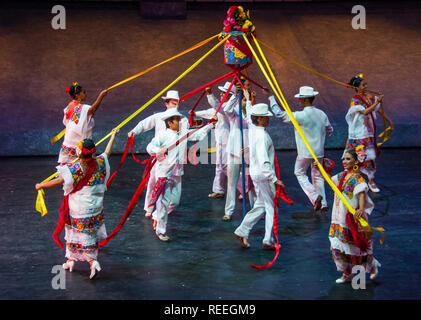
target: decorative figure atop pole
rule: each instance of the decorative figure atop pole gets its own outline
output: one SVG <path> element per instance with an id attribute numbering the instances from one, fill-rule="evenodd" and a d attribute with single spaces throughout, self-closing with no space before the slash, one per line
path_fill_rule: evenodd
<path id="1" fill-rule="evenodd" d="M 252 53 L 241 36 L 245 34 L 249 37 L 251 33 L 255 33 L 255 27 L 250 20 L 249 10 L 245 11 L 241 6 L 231 6 L 227 12 L 227 16 L 224 22 L 224 28 L 221 33 L 220 40 L 228 35 L 232 35 L 224 44 L 224 63 L 234 69 L 242 70 L 252 64 Z"/>

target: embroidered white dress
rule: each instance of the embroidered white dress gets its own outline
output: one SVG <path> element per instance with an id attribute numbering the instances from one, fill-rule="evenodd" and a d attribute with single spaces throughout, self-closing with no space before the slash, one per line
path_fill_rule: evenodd
<path id="1" fill-rule="evenodd" d="M 63 143 L 60 150 L 58 161 L 60 164 L 65 163 L 70 163 L 77 158 L 76 151 L 76 145 L 81 141 L 88 138 L 92 140 L 92 132 L 94 125 L 94 118 L 87 113 L 91 107 L 90 105 L 84 104 L 74 101 L 72 101 L 64 110 L 63 124 L 65 125 L 66 129 Z M 67 118 L 66 113 L 72 104 L 76 105 L 75 106 L 73 112 Z"/>
<path id="2" fill-rule="evenodd" d="M 70 225 L 65 225 L 66 255 L 67 258 L 73 260 L 88 261 L 97 259 L 98 249 L 98 242 L 107 237 L 104 221 L 103 201 L 110 170 L 107 155 L 104 153 L 95 158 L 98 165 L 87 185 L 75 193 L 69 194 L 81 179 L 85 175 L 79 160 L 72 164 L 67 164 L 57 167 L 58 172 L 60 177 L 64 179 L 63 189 L 65 195 L 69 195 L 69 207 Z"/>
<path id="3" fill-rule="evenodd" d="M 348 211 L 343 203 L 335 193 L 332 212 L 331 223 L 329 233 L 329 238 L 331 246 L 332 256 L 338 271 L 351 270 L 353 265 L 360 265 L 364 266 L 366 272 L 370 272 L 373 267 L 380 267 L 380 263 L 373 257 L 373 244 L 371 236 L 367 238 L 369 245 L 367 252 L 363 253 L 354 243 L 351 231 L 346 220 L 346 215 Z M 368 221 L 368 215 L 374 210 L 374 205 L 368 194 L 368 186 L 364 179 L 359 173 L 354 173 L 348 180 L 344 181 L 342 194 L 353 208 L 357 209 L 359 206 L 358 194 L 362 192 L 365 194 L 364 220 Z M 347 172 L 342 172 L 332 177 L 332 181 L 337 187 L 342 177 Z M 361 232 L 362 230 L 359 226 Z"/>

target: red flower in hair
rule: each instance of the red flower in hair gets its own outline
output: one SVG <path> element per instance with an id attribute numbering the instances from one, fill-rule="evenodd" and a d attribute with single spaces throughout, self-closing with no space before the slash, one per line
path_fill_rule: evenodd
<path id="1" fill-rule="evenodd" d="M 70 87 L 67 87 L 66 90 L 66 92 L 70 92 Z"/>

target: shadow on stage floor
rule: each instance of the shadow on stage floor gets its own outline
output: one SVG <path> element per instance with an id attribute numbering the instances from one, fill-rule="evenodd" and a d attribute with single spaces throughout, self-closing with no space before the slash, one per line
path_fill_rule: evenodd
<path id="1" fill-rule="evenodd" d="M 349 285 L 337 285 L 334 280 L 340 276 L 331 258 L 328 237 L 330 210 L 324 218 L 310 213 L 311 205 L 299 186 L 293 173 L 296 151 L 282 151 L 277 154 L 286 191 L 294 201 L 294 205 L 281 204 L 278 221 L 280 241 L 282 245 L 278 259 L 270 269 L 256 270 L 249 265 L 266 263 L 273 258 L 273 253 L 261 249 L 264 227 L 263 221 L 258 223 L 250 236 L 251 249 L 242 249 L 232 233 L 242 219 L 241 202 L 237 206 L 232 222 L 222 222 L 225 199 L 210 199 L 206 196 L 211 191 L 214 165 L 186 165 L 183 180 L 182 202 L 178 210 L 169 215 L 168 233 L 172 241 L 168 243 L 159 242 L 151 226 L 151 221 L 144 218 L 143 195 L 132 215 L 116 238 L 99 251 L 99 260 L 103 269 L 96 280 L 88 281 L 89 268 L 86 263 L 78 263 L 73 273 L 66 273 L 66 290 L 52 289 L 52 266 L 64 263 L 64 252 L 53 242 L 51 235 L 56 225 L 62 194 L 60 188 L 47 190 L 46 202 L 50 214 L 42 219 L 34 209 L 36 194 L 32 186 L 54 172 L 55 158 L 9 158 L 0 160 L 2 168 L 0 191 L 1 208 L 0 223 L 2 231 L 0 235 L 0 299 L 421 299 L 418 285 L 421 279 L 420 264 L 420 218 L 419 213 L 421 184 L 419 166 L 421 149 L 384 149 L 378 163 L 377 182 L 382 191 L 378 194 L 369 193 L 376 205 L 370 221 L 373 226 L 382 226 L 387 230 L 385 245 L 379 245 L 379 233 L 374 234 L 374 255 L 383 264 L 378 279 L 374 284 L 367 278 L 366 289 L 355 290 Z M 106 227 L 109 232 L 116 226 L 127 206 L 139 182 L 143 167 L 128 158 L 106 195 L 104 204 Z M 341 151 L 329 150 L 326 154 L 337 163 L 332 173 L 339 172 Z M 115 169 L 120 159 L 115 155 L 111 160 L 111 168 Z M 326 185 L 328 201 L 331 207 L 333 194 Z"/>

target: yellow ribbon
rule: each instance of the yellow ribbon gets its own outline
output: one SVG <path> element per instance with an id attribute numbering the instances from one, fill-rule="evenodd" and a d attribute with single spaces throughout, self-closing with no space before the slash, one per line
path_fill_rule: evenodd
<path id="1" fill-rule="evenodd" d="M 252 35 L 253 39 L 260 54 L 269 72 L 270 78 L 255 51 L 245 35 L 243 36 L 253 55 L 268 82 L 272 89 L 275 94 L 290 118 L 295 128 L 299 134 L 315 161 L 320 171 L 325 179 L 339 198 L 340 198 L 349 212 L 354 215 L 355 214 L 355 210 L 348 202 L 333 182 L 325 171 L 323 167 L 318 160 L 308 141 L 305 136 L 295 118 L 287 103 L 268 63 L 266 58 L 263 53 L 254 35 Z M 371 232 L 371 229 L 367 221 L 360 217 L 358 221 L 362 227 L 366 232 Z M 384 228 L 372 228 L 383 233 L 382 239 L 384 239 Z"/>
<path id="2" fill-rule="evenodd" d="M 160 96 L 166 91 L 179 81 L 190 72 L 222 44 L 224 43 L 224 41 L 220 41 L 205 54 L 200 58 L 192 65 L 171 83 L 163 89 L 141 107 L 122 122 L 115 129 L 119 129 L 122 127 L 135 117 L 138 114 L 151 104 Z M 106 136 L 96 143 L 96 147 L 97 146 L 108 138 L 112 135 L 112 131 L 106 135 Z M 52 179 L 58 174 L 54 173 L 43 181 L 44 182 L 50 181 Z M 227 39 L 231 36 L 229 36 L 225 39 Z M 76 159 L 72 162 L 74 162 L 78 159 Z"/>
<path id="3" fill-rule="evenodd" d="M 177 58 L 198 48 L 206 44 L 215 38 L 219 36 L 219 34 L 217 34 L 207 39 L 202 41 L 187 49 L 170 58 L 167 59 L 147 69 L 140 72 L 121 81 L 113 85 L 106 89 L 106 91 L 108 91 L 114 88 L 130 81 L 140 76 L 145 74 L 154 69 L 164 64 Z M 65 129 L 62 130 L 62 131 L 50 140 L 52 145 L 63 137 L 65 133 Z"/>
<path id="4" fill-rule="evenodd" d="M 347 87 L 357 88 L 348 84 L 334 79 L 328 76 L 306 66 L 298 62 L 276 50 L 269 46 L 269 45 L 258 39 L 255 40 L 274 53 L 278 55 L 284 59 L 298 66 L 315 74 L 328 80 Z M 393 130 L 391 127 L 391 122 L 386 118 L 383 106 L 383 101 L 381 101 L 380 112 L 383 119 L 383 132 L 379 134 L 378 138 L 383 138 L 383 141 L 376 144 L 379 146 L 385 143 L 390 137 Z M 377 95 L 383 95 L 379 92 L 369 90 L 366 91 L 373 93 Z M 390 124 L 386 129 L 386 120 Z"/>
<path id="5" fill-rule="evenodd" d="M 50 140 L 51 144 L 53 144 L 59 140 L 64 136 L 66 129 L 63 129 L 61 132 L 52 138 Z"/>
<path id="6" fill-rule="evenodd" d="M 43 189 L 39 189 L 41 190 L 38 190 L 38 193 L 36 201 L 36 207 L 35 205 L 36 211 L 40 212 L 42 217 L 48 214 L 48 211 L 47 211 L 44 198 L 45 194 Z"/>

